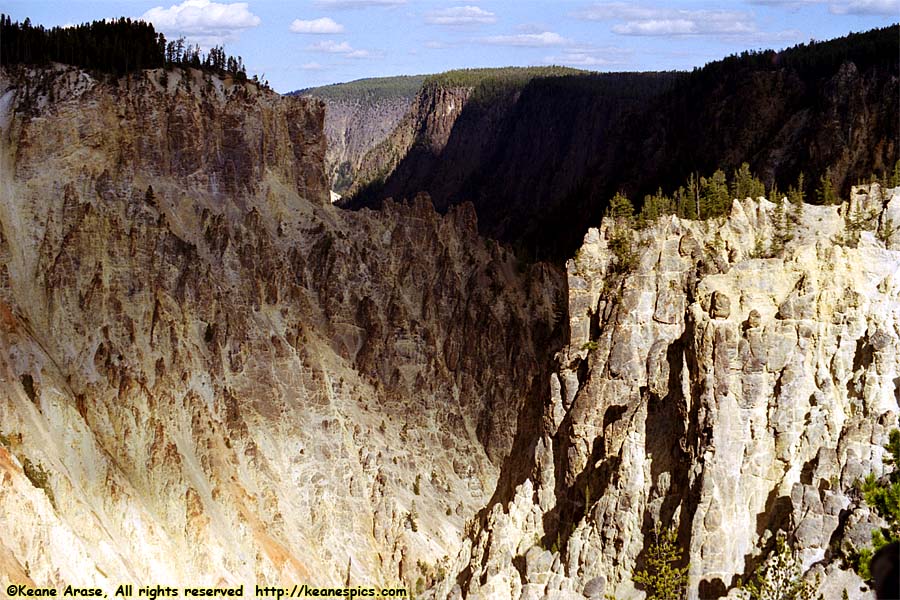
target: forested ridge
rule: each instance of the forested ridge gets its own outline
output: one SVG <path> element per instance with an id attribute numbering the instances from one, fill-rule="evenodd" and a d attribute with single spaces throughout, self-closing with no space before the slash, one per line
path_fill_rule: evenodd
<path id="1" fill-rule="evenodd" d="M 125 17 L 91 22 L 72 26 L 47 28 L 32 24 L 28 17 L 21 23 L 12 21 L 10 15 L 0 14 L 0 62 L 3 66 L 22 65 L 42 65 L 52 62 L 64 63 L 88 70 L 112 74 L 117 76 L 144 69 L 178 66 L 196 68 L 232 76 L 241 81 L 248 79 L 242 58 L 227 55 L 222 46 L 215 46 L 205 54 L 198 45 L 189 45 L 183 37 L 170 41 L 150 23 Z"/>
<path id="2" fill-rule="evenodd" d="M 300 89 L 290 93 L 287 95 L 309 95 L 323 99 L 339 101 L 357 101 L 376 102 L 387 99 L 406 98 L 414 97 L 421 87 L 424 80 L 431 76 L 419 75 L 411 75 L 407 76 L 400 76 L 369 78 L 365 78 L 348 82 Z"/>

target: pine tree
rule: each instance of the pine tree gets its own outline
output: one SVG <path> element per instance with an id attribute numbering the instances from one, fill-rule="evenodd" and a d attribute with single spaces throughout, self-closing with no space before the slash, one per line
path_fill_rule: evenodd
<path id="1" fill-rule="evenodd" d="M 819 203 L 823 205 L 834 205 L 840 203 L 840 199 L 835 191 L 831 180 L 830 169 L 826 169 L 826 171 L 820 178 L 818 187 L 816 191 L 816 195 Z"/>
<path id="2" fill-rule="evenodd" d="M 877 479 L 872 473 L 867 477 L 862 485 L 862 492 L 865 503 L 874 509 L 876 513 L 886 521 L 887 527 L 876 529 L 872 532 L 872 549 L 864 548 L 855 556 L 854 567 L 863 579 L 869 579 L 871 575 L 869 567 L 872 556 L 882 547 L 890 543 L 900 541 L 900 430 L 895 429 L 890 432 L 887 446 L 888 454 L 884 459 L 885 464 L 894 465 L 894 470 L 885 478 Z"/>
<path id="3" fill-rule="evenodd" d="M 778 188 L 777 183 L 773 181 L 773 183 L 766 196 L 771 202 L 777 202 L 785 197 Z"/>
<path id="4" fill-rule="evenodd" d="M 795 186 L 789 186 L 788 191 L 788 199 L 793 204 L 802 204 L 805 199 L 805 184 L 803 172 L 800 172 Z"/>
<path id="5" fill-rule="evenodd" d="M 706 219 L 724 214 L 727 212 L 730 206 L 730 201 L 727 180 L 724 172 L 720 169 L 717 169 L 710 178 L 701 177 L 700 182 L 700 218 Z"/>
<path id="6" fill-rule="evenodd" d="M 683 185 L 675 191 L 675 197 L 676 213 L 678 217 L 686 219 L 697 219 L 696 204 L 694 198 Z"/>
<path id="7" fill-rule="evenodd" d="M 647 594 L 647 600 L 681 600 L 685 596 L 688 578 L 689 566 L 677 567 L 682 561 L 682 550 L 677 544 L 677 534 L 674 528 L 663 529 L 657 524 L 653 533 L 655 540 L 648 550 L 647 569 L 632 573 L 634 582 L 643 586 Z"/>
<path id="8" fill-rule="evenodd" d="M 821 600 L 822 596 L 816 596 L 815 591 L 817 586 L 803 580 L 800 566 L 794 558 L 783 533 L 779 532 L 776 538 L 776 547 L 774 552 L 754 575 L 753 580 L 740 590 L 744 600 Z"/>
<path id="9" fill-rule="evenodd" d="M 676 213 L 675 202 L 664 194 L 660 187 L 655 194 L 645 196 L 638 219 L 637 227 L 642 228 L 648 226 L 660 217 L 664 215 L 672 214 Z"/>
<path id="10" fill-rule="evenodd" d="M 785 211 L 785 207 L 783 201 L 776 201 L 772 219 L 773 223 L 773 232 L 772 251 L 774 255 L 779 256 L 782 254 L 786 244 L 794 237 L 793 231 L 794 229 L 792 220 Z"/>
<path id="11" fill-rule="evenodd" d="M 731 196 L 740 200 L 747 198 L 755 199 L 765 195 L 765 188 L 761 181 L 754 176 L 750 171 L 749 163 L 744 162 L 738 169 L 734 171 L 731 184 Z"/>
<path id="12" fill-rule="evenodd" d="M 689 196 L 693 201 L 694 205 L 694 211 L 697 219 L 703 218 L 702 215 L 700 203 L 700 187 L 694 172 L 689 176 L 688 183 L 688 188 L 687 188 Z"/>
<path id="13" fill-rule="evenodd" d="M 632 202 L 623 194 L 618 191 L 610 201 L 608 210 L 607 211 L 607 216 L 618 221 L 623 221 L 630 222 L 633 216 L 634 210 Z"/>

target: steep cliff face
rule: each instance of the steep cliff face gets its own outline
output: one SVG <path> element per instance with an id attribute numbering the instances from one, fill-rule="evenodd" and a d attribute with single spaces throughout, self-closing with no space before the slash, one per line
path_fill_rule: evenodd
<path id="1" fill-rule="evenodd" d="M 60 68 L 0 72 L 0 435 L 0 580 L 43 585 L 201 584 L 296 584 L 425 585 L 458 546 L 465 520 L 487 502 L 518 435 L 520 407 L 537 402 L 550 389 L 546 353 L 559 338 L 552 309 L 563 279 L 546 265 L 522 266 L 496 244 L 478 238 L 473 210 L 465 205 L 441 218 L 426 199 L 378 212 L 342 212 L 327 205 L 322 103 L 302 98 L 286 98 L 191 71 L 148 72 L 112 83 L 97 81 L 84 72 Z"/>
<path id="2" fill-rule="evenodd" d="M 326 146 L 320 133 L 325 113 L 316 101 L 297 99 L 287 103 L 272 93 L 262 93 L 250 84 L 243 86 L 203 76 L 200 71 L 155 73 L 153 78 L 132 78 L 111 86 L 99 86 L 89 75 L 71 70 L 18 71 L 6 77 L 6 109 L 21 119 L 9 122 L 11 165 L 17 178 L 38 178 L 42 171 L 73 169 L 80 161 L 104 177 L 108 184 L 138 186 L 159 181 L 162 187 L 176 185 L 195 194 L 210 208 L 223 208 L 241 213 L 254 206 L 261 182 L 289 186 L 294 194 L 320 204 L 327 202 L 327 189 L 321 165 Z M 33 128 L 47 118 L 78 125 L 50 128 Z"/>
<path id="3" fill-rule="evenodd" d="M 883 100 L 900 96 L 897 27 L 808 47 L 723 60 L 693 73 L 602 74 L 539 78 L 487 105 L 468 102 L 449 125 L 450 137 L 436 149 L 416 141 L 429 138 L 401 125 L 378 155 L 395 154 L 390 163 L 372 159 L 379 168 L 360 173 L 359 184 L 370 184 L 346 204 L 351 207 L 376 206 L 384 198 L 402 199 L 427 190 L 440 210 L 466 200 L 474 203 L 482 233 L 516 245 L 528 255 L 565 261 L 578 247 L 588 226 L 597 226 L 610 198 L 621 190 L 637 200 L 658 190 L 673 191 L 691 172 L 707 176 L 720 167 L 730 172 L 745 161 L 770 186 L 775 182 L 784 190 L 804 171 L 809 187 L 808 198 L 820 177 L 827 174 L 836 188 L 848 194 L 850 186 L 877 172 L 889 172 L 900 157 L 897 103 Z M 445 105 L 438 96 L 418 99 L 419 109 L 433 106 L 443 115 Z M 423 94 L 442 94 L 445 90 L 425 88 Z"/>
<path id="4" fill-rule="evenodd" d="M 766 241 L 785 237 L 775 205 L 763 199 L 735 202 L 728 218 L 703 224 L 669 217 L 636 234 L 634 267 L 609 242 L 624 225 L 605 220 L 599 231 L 591 228 L 575 258 L 568 262 L 570 342 L 557 357 L 558 365 L 529 455 L 512 474 L 501 475 L 513 485 L 481 514 L 448 577 L 435 591 L 435 597 L 522 598 L 643 598 L 632 582 L 632 572 L 643 567 L 655 524 L 675 527 L 689 567 L 689 598 L 723 597 L 755 569 L 774 544 L 774 531 L 787 532 L 811 581 L 819 574 L 824 597 L 872 598 L 857 576 L 842 568 L 842 553 L 867 543 L 876 518 L 860 505 L 854 486 L 867 473 L 883 474 L 884 443 L 900 412 L 900 248 L 896 234 L 887 241 L 873 231 L 900 217 L 900 188 L 884 192 L 877 186 L 854 189 L 850 207 L 805 207 L 782 254 Z M 871 216 L 860 234 L 849 216 Z"/>

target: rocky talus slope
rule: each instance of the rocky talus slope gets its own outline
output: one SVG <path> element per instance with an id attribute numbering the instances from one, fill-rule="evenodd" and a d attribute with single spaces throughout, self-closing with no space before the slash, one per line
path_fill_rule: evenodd
<path id="1" fill-rule="evenodd" d="M 148 72 L 106 83 L 76 69 L 0 70 L 0 583 L 99 585 L 111 592 L 118 583 L 188 585 L 258 584 L 395 585 L 426 587 L 440 571 L 442 557 L 456 555 L 466 519 L 487 503 L 519 436 L 520 414 L 549 393 L 548 352 L 561 344 L 561 323 L 554 316 L 554 302 L 564 285 L 563 275 L 544 265 L 522 265 L 495 243 L 480 239 L 471 206 L 439 216 L 424 197 L 408 206 L 350 213 L 330 207 L 324 163 L 323 106 L 316 100 L 288 98 L 193 71 Z"/>
<path id="2" fill-rule="evenodd" d="M 782 254 L 770 241 L 785 238 L 775 205 L 763 199 L 734 202 L 729 217 L 702 223 L 668 217 L 635 234 L 636 260 L 629 271 L 627 257 L 610 249 L 610 238 L 618 225 L 606 219 L 600 229 L 590 229 L 576 257 L 568 262 L 570 342 L 561 352 L 528 455 L 500 479 L 510 482 L 480 514 L 447 577 L 433 592 L 434 598 L 553 599 L 644 597 L 632 584 L 632 570 L 643 567 L 655 523 L 675 527 L 689 562 L 689 598 L 734 597 L 736 585 L 772 550 L 775 530 L 787 531 L 811 582 L 819 574 L 824 598 L 873 598 L 859 578 L 841 566 L 841 554 L 869 543 L 875 517 L 861 504 L 853 485 L 868 473 L 884 473 L 884 444 L 890 429 L 897 427 L 900 398 L 900 236 L 884 241 L 887 221 L 900 222 L 900 188 L 884 193 L 876 186 L 854 189 L 850 206 L 805 207 Z M 859 214 L 870 217 L 858 232 Z"/>

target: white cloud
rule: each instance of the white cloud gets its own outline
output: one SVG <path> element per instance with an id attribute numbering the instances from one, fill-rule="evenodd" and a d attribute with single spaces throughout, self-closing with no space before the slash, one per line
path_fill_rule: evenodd
<path id="1" fill-rule="evenodd" d="M 290 26 L 290 31 L 303 34 L 335 34 L 344 32 L 344 26 L 327 17 L 317 18 L 319 19 L 305 20 L 295 19 Z"/>
<path id="2" fill-rule="evenodd" d="M 756 5 L 773 6 L 793 9 L 805 5 L 823 4 L 826 0 L 748 0 L 749 3 Z"/>
<path id="3" fill-rule="evenodd" d="M 213 2 L 209 0 L 185 0 L 180 4 L 168 8 L 158 7 L 151 8 L 140 17 L 144 20 L 151 22 L 158 30 L 178 35 L 183 35 L 190 40 L 205 45 L 213 45 L 235 40 L 241 31 L 258 26 L 261 22 L 260 18 L 249 11 L 247 2 L 240 2 L 228 4 Z"/>
<path id="4" fill-rule="evenodd" d="M 591 45 L 582 45 L 563 49 L 560 54 L 545 57 L 544 62 L 548 64 L 555 64 L 568 66 L 592 68 L 601 67 L 609 67 L 617 65 L 624 65 L 629 63 L 633 54 L 631 50 L 617 47 L 598 47 Z"/>
<path id="5" fill-rule="evenodd" d="M 313 51 L 330 53 L 335 54 L 342 54 L 352 52 L 353 49 L 348 42 L 337 42 L 330 40 L 326 41 L 318 42 L 308 47 L 308 49 Z"/>
<path id="6" fill-rule="evenodd" d="M 757 28 L 752 18 L 741 17 L 739 13 L 730 13 L 723 11 L 684 11 L 686 14 L 664 18 L 627 21 L 612 27 L 613 32 L 626 35 L 658 36 L 679 35 L 749 35 L 757 32 Z"/>
<path id="7" fill-rule="evenodd" d="M 320 63 L 312 61 L 314 62 L 309 62 L 302 64 L 300 68 L 303 70 L 315 71 L 324 69 Z"/>
<path id="8" fill-rule="evenodd" d="M 746 11 L 691 9 L 693 10 L 648 7 L 621 2 L 608 2 L 596 4 L 574 14 L 577 18 L 596 21 L 620 21 L 611 27 L 613 32 L 624 35 L 649 36 L 752 36 L 760 33 L 752 13 Z"/>
<path id="9" fill-rule="evenodd" d="M 495 14 L 475 6 L 458 6 L 445 9 L 437 10 L 426 13 L 425 21 L 430 24 L 449 26 L 461 26 L 487 24 L 495 23 L 497 19 Z"/>
<path id="10" fill-rule="evenodd" d="M 373 7 L 393 7 L 405 5 L 408 0 L 314 0 L 313 5 L 320 8 L 343 9 L 359 9 Z"/>
<path id="11" fill-rule="evenodd" d="M 311 51 L 339 55 L 344 57 L 357 59 L 374 57 L 376 55 L 367 50 L 355 49 L 347 42 L 336 42 L 332 40 L 327 40 L 310 45 L 307 49 Z"/>
<path id="12" fill-rule="evenodd" d="M 523 47 L 539 47 L 560 46 L 565 45 L 570 43 L 570 41 L 554 32 L 544 32 L 540 33 L 528 33 L 509 35 L 504 35 L 484 37 L 480 41 L 487 44 Z"/>
<path id="13" fill-rule="evenodd" d="M 829 10 L 832 14 L 845 15 L 873 15 L 893 17 L 896 18 L 900 13 L 900 0 L 851 0 L 847 1 L 830 2 Z"/>
<path id="14" fill-rule="evenodd" d="M 663 9 L 657 9 L 642 7 L 631 3 L 619 2 L 608 2 L 594 5 L 573 13 L 575 17 L 586 20 L 593 20 L 598 21 L 602 20 L 625 19 L 643 19 L 652 18 Z"/>
<path id="15" fill-rule="evenodd" d="M 573 52 L 555 56 L 550 56 L 546 57 L 544 62 L 548 64 L 554 64 L 567 66 L 588 67 L 596 67 L 609 66 L 613 64 L 619 64 L 603 57 L 588 53 L 582 52 Z"/>

